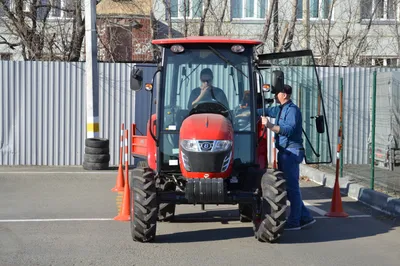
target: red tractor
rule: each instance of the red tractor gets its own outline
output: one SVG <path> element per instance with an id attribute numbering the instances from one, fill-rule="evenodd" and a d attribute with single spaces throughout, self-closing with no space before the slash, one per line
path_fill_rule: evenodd
<path id="1" fill-rule="evenodd" d="M 151 107 L 146 136 L 132 135 L 132 153 L 134 157 L 143 159 L 130 174 L 131 206 L 131 232 L 134 241 L 147 242 L 155 240 L 157 221 L 173 220 L 176 204 L 238 204 L 241 222 L 253 222 L 255 237 L 260 241 L 272 242 L 277 240 L 283 232 L 286 219 L 287 200 L 284 175 L 279 171 L 268 168 L 267 154 L 268 132 L 261 123 L 261 119 L 256 110 L 268 106 L 274 102 L 268 95 L 284 85 L 285 75 L 290 78 L 286 80 L 298 93 L 292 97 L 303 113 L 303 130 L 305 138 L 306 163 L 317 163 L 330 162 L 331 154 L 319 82 L 311 50 L 303 51 L 256 55 L 256 50 L 263 42 L 252 40 L 244 40 L 219 37 L 191 37 L 185 38 L 152 40 L 161 48 L 161 57 L 151 83 L 144 84 L 151 97 L 156 94 L 155 115 Z M 138 92 L 143 86 L 143 73 L 141 69 L 134 67 L 131 74 L 131 89 Z M 267 85 L 264 80 L 271 80 Z M 314 118 L 315 124 L 309 121 Z"/>

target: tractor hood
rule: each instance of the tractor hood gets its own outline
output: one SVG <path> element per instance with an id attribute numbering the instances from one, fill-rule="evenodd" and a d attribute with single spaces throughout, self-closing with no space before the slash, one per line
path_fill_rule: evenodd
<path id="1" fill-rule="evenodd" d="M 233 128 L 230 120 L 222 115 L 216 114 L 196 114 L 188 117 L 183 121 L 180 132 L 180 139 L 206 140 L 233 140 Z"/>
<path id="2" fill-rule="evenodd" d="M 211 178 L 216 177 L 225 178 L 230 176 L 232 168 L 233 148 L 233 129 L 231 121 L 222 115 L 205 113 L 203 114 L 195 114 L 186 118 L 182 124 L 180 131 L 180 148 L 179 146 L 182 175 L 187 178 Z"/>

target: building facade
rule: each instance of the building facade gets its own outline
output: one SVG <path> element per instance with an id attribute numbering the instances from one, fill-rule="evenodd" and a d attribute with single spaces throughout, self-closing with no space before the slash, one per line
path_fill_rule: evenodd
<path id="1" fill-rule="evenodd" d="M 199 26 L 201 20 L 205 21 L 205 35 L 219 35 L 255 39 L 261 39 L 266 42 L 265 51 L 283 50 L 289 46 L 292 51 L 308 47 L 312 49 L 320 65 L 340 65 L 395 66 L 399 64 L 400 44 L 399 21 L 400 16 L 399 7 L 399 0 L 308 0 L 308 7 L 307 0 L 290 0 L 286 1 L 266 0 L 168 0 L 154 0 L 153 7 L 155 18 L 162 23 L 173 26 L 172 35 L 176 36 L 199 35 Z M 168 37 L 168 31 L 158 33 L 162 37 Z M 274 44 L 274 38 L 275 28 L 278 32 L 276 44 Z M 266 27 L 266 18 L 270 18 L 270 27 Z M 278 2 L 277 13 L 273 4 Z"/>

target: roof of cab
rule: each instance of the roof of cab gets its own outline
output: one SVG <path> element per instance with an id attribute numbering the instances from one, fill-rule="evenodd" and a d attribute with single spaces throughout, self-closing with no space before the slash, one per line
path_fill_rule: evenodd
<path id="1" fill-rule="evenodd" d="M 203 44 L 207 43 L 214 44 L 231 44 L 254 45 L 258 45 L 263 43 L 262 41 L 256 40 L 237 39 L 225 37 L 217 36 L 194 36 L 190 37 L 183 38 L 161 39 L 157 39 L 152 41 L 152 45 L 153 44 L 164 46 L 167 46 L 175 44 L 198 44 L 202 43 Z"/>

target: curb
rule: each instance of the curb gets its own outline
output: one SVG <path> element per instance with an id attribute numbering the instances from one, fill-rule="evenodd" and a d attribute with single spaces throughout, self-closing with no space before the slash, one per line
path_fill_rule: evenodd
<path id="1" fill-rule="evenodd" d="M 353 182 L 350 176 L 345 176 L 341 178 L 339 184 L 342 193 L 353 199 L 365 204 L 375 209 L 396 217 L 400 217 L 400 199 L 391 197 L 383 193 L 375 191 L 360 185 Z M 301 164 L 300 167 L 300 175 L 308 177 L 309 179 L 318 184 L 322 185 L 326 187 L 333 188 L 335 181 L 335 175 L 323 172 L 317 169 L 312 168 L 308 166 Z"/>

